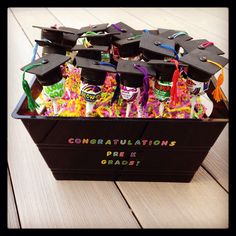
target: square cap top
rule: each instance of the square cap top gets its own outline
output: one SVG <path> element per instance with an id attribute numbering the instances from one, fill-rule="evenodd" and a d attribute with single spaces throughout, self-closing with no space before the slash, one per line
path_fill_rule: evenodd
<path id="1" fill-rule="evenodd" d="M 185 41 L 179 42 L 179 44 L 184 50 L 186 54 L 192 51 L 197 48 L 198 48 L 204 51 L 205 50 L 218 55 L 222 55 L 225 53 L 206 39 L 198 39 L 196 40 Z"/>
<path id="2" fill-rule="evenodd" d="M 41 39 L 43 40 L 35 40 L 35 41 L 39 46 L 43 47 L 42 55 L 51 54 L 55 54 L 66 55 L 66 51 L 65 47 L 61 45 L 50 41 L 45 39 Z"/>
<path id="3" fill-rule="evenodd" d="M 42 63 L 42 64 L 29 70 L 27 70 L 27 73 L 35 74 L 40 83 L 44 86 L 52 85 L 53 84 L 61 80 L 62 76 L 60 66 L 61 65 L 70 60 L 70 57 L 65 56 L 58 54 L 48 54 L 28 64 L 22 68 L 20 69 L 23 71 L 29 66 L 34 64 L 38 64 Z"/>
<path id="4" fill-rule="evenodd" d="M 43 31 L 49 31 L 57 33 L 56 32 L 62 33 L 75 34 L 71 28 L 65 27 L 61 27 L 57 28 L 53 26 L 51 27 L 35 26 L 33 25 L 32 27 L 40 29 Z"/>
<path id="5" fill-rule="evenodd" d="M 138 65 L 146 68 L 149 76 L 156 76 L 156 73 L 153 67 L 145 62 L 141 61 L 131 61 L 119 59 L 118 62 L 117 68 L 117 72 L 120 73 L 121 84 L 122 84 L 129 87 L 141 87 L 143 86 L 143 82 L 144 74 L 142 73 L 133 66 Z"/>
<path id="6" fill-rule="evenodd" d="M 181 42 L 182 41 L 187 41 L 192 39 L 192 37 L 187 34 L 188 33 L 184 31 L 172 30 L 168 30 L 166 31 L 165 31 L 159 34 L 159 36 L 175 41 L 177 43 Z"/>
<path id="7" fill-rule="evenodd" d="M 104 83 L 107 73 L 107 72 L 116 73 L 116 71 L 115 66 L 109 63 L 102 62 L 97 60 L 89 59 L 82 57 L 76 57 L 76 66 L 82 68 L 81 74 L 81 78 L 84 83 L 86 83 L 94 85 L 101 85 Z M 108 66 L 108 64 L 110 65 L 112 66 Z"/>
<path id="8" fill-rule="evenodd" d="M 96 60 L 101 61 L 102 58 L 101 53 L 103 51 L 108 51 L 108 46 L 96 46 L 94 45 L 93 47 L 87 48 L 85 46 L 81 45 L 77 45 L 72 48 L 72 51 L 78 51 L 78 52 L 77 56 L 82 57 L 83 57 Z"/>
<path id="9" fill-rule="evenodd" d="M 75 51 L 89 50 L 94 51 L 107 51 L 109 47 L 108 46 L 98 45 L 94 45 L 91 47 L 86 48 L 84 45 L 76 45 L 70 50 Z"/>
<path id="10" fill-rule="evenodd" d="M 153 30 L 146 29 L 142 30 L 142 33 L 144 33 L 144 32 L 156 35 L 159 35 L 159 31 L 157 30 Z"/>
<path id="11" fill-rule="evenodd" d="M 208 60 L 210 60 L 220 64 L 223 68 L 228 62 L 228 59 L 205 50 L 202 50 L 197 48 L 189 53 L 180 58 L 180 61 L 189 65 L 188 71 L 188 75 L 191 79 L 202 82 L 207 82 L 214 74 L 218 72 L 221 68 L 207 61 Z"/>
<path id="12" fill-rule="evenodd" d="M 140 31 L 134 29 L 126 24 L 122 22 L 119 22 L 115 24 L 112 24 L 108 27 L 106 31 L 109 33 L 113 33 L 117 32 L 121 34 L 117 35 L 115 35 L 113 36 L 114 40 L 117 40 L 127 38 L 133 36 L 135 34 L 140 34 Z"/>
<path id="13" fill-rule="evenodd" d="M 53 26 L 51 27 L 33 26 L 35 28 L 41 29 L 41 39 L 46 39 L 56 43 L 61 44 L 63 43 L 63 40 L 64 36 L 69 37 L 71 36 L 73 38 L 77 36 L 71 31 L 67 29 L 63 29 L 57 28 Z"/>
<path id="14" fill-rule="evenodd" d="M 176 53 L 178 53 L 175 50 L 175 42 L 171 40 L 167 39 L 164 38 L 158 35 L 154 35 L 149 33 L 143 33 L 142 38 L 141 36 L 140 44 L 139 46 L 144 56 L 147 60 L 156 59 L 162 59 L 165 57 L 171 57 L 175 58 Z"/>
<path id="15" fill-rule="evenodd" d="M 121 34 L 117 32 L 111 33 L 101 32 L 95 33 L 97 32 L 88 32 L 88 35 L 84 35 L 84 34 L 78 38 L 87 38 L 88 41 L 93 45 L 101 45 L 110 46 L 112 42 L 114 34 L 115 35 Z"/>
<path id="16" fill-rule="evenodd" d="M 159 77 L 159 81 L 161 79 L 163 81 L 167 81 L 171 82 L 173 74 L 176 69 L 176 67 L 175 63 L 170 61 L 171 60 L 151 60 L 147 62 L 150 65 L 154 68 L 156 72 Z M 182 69 L 186 69 L 188 66 L 188 65 L 183 63 L 179 63 L 179 70 L 182 66 Z"/>
<path id="17" fill-rule="evenodd" d="M 72 32 L 77 35 L 79 35 L 79 33 L 80 29 L 68 27 L 62 26 L 61 27 L 60 25 L 59 30 L 67 31 L 68 32 Z"/>
<path id="18" fill-rule="evenodd" d="M 78 33 L 80 35 L 81 35 L 89 31 L 97 32 L 101 31 L 103 32 L 107 29 L 108 23 L 103 23 L 105 24 L 99 24 L 86 26 L 81 28 L 80 29 Z"/>

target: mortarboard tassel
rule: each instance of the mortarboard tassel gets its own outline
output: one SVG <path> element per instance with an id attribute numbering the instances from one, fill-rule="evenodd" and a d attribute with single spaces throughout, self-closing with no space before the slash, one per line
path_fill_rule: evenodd
<path id="1" fill-rule="evenodd" d="M 143 67 L 144 66 L 136 65 L 135 63 L 134 67 L 138 70 L 144 74 L 143 84 L 144 90 L 144 92 L 142 97 L 141 102 L 140 101 L 142 107 L 145 107 L 147 103 L 149 94 L 148 95 L 149 89 L 149 84 L 148 73 L 147 68 Z"/>
<path id="2" fill-rule="evenodd" d="M 114 92 L 114 94 L 112 98 L 111 104 L 112 104 L 116 101 L 118 100 L 120 93 L 120 76 L 118 72 L 116 75 L 116 79 L 115 77 L 116 81 L 116 88 Z"/>
<path id="3" fill-rule="evenodd" d="M 157 44 L 157 46 L 158 46 L 165 49 L 170 50 L 174 52 L 175 58 L 177 60 L 179 60 L 179 58 L 178 54 L 174 48 L 167 44 Z"/>
<path id="4" fill-rule="evenodd" d="M 171 98 L 171 102 L 174 106 L 178 101 L 177 92 L 177 83 L 179 76 L 179 64 L 177 60 L 171 60 L 171 62 L 174 62 L 176 66 L 176 69 L 173 74 L 172 79 L 173 84 L 171 88 L 170 94 Z"/>
<path id="5" fill-rule="evenodd" d="M 87 38 L 83 38 L 82 40 L 83 44 L 86 48 L 88 48 L 92 47 L 92 45 L 88 40 Z M 87 32 L 83 34 L 86 36 L 93 35 L 97 35 L 97 33 L 92 31 L 87 31 Z"/>
<path id="6" fill-rule="evenodd" d="M 82 39 L 82 43 L 85 48 L 90 48 L 92 46 L 89 41 L 88 41 L 86 37 Z"/>
<path id="7" fill-rule="evenodd" d="M 25 81 L 25 73 L 31 69 L 33 68 L 41 65 L 44 64 L 43 61 L 42 63 L 34 64 L 30 65 L 24 69 L 24 71 L 22 77 L 22 86 L 25 93 L 27 97 L 28 101 L 28 109 L 29 107 L 30 111 L 34 111 L 35 109 L 39 107 L 40 106 L 36 103 L 31 94 L 31 90 L 27 81 L 26 79 Z"/>
<path id="8" fill-rule="evenodd" d="M 174 39 L 182 35 L 188 35 L 188 33 L 184 31 L 180 31 L 180 32 L 175 33 L 169 36 L 168 39 Z"/>
<path id="9" fill-rule="evenodd" d="M 220 88 L 223 83 L 224 79 L 224 72 L 223 68 L 219 63 L 209 60 L 206 61 L 210 63 L 211 63 L 219 67 L 220 69 L 221 67 L 221 73 L 218 77 L 216 87 L 214 91 L 213 90 L 212 94 L 216 102 L 220 102 L 223 99 L 225 99 L 225 97 L 221 89 L 222 88 Z"/>
<path id="10" fill-rule="evenodd" d="M 125 30 L 120 28 L 117 24 L 112 24 L 112 27 L 116 29 L 118 31 L 123 32 L 127 32 Z"/>

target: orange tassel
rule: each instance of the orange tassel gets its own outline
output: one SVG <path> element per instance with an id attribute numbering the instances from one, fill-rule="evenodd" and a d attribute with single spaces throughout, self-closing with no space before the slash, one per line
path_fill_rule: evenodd
<path id="1" fill-rule="evenodd" d="M 216 87 L 214 91 L 212 92 L 213 98 L 214 98 L 216 102 L 220 102 L 224 97 L 225 100 L 225 97 L 220 87 L 223 83 L 224 79 L 224 71 L 222 65 L 221 65 L 218 63 L 214 61 L 208 59 L 207 62 L 208 62 L 215 65 L 220 68 L 221 68 L 221 73 L 218 78 L 217 81 Z"/>
<path id="2" fill-rule="evenodd" d="M 215 89 L 212 93 L 213 96 L 216 101 L 216 102 L 220 102 L 224 97 L 224 95 L 220 87 L 223 83 L 224 79 L 223 69 L 222 68 L 222 72 L 219 76 L 217 80 L 216 88 Z"/>

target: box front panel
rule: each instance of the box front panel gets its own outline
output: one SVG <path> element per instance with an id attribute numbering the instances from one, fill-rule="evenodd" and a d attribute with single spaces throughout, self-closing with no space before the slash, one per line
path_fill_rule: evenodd
<path id="1" fill-rule="evenodd" d="M 137 174 L 143 172 L 161 173 L 163 174 L 166 172 L 170 173 L 181 172 L 194 172 L 196 171 L 207 154 L 209 150 L 205 149 L 173 149 L 171 150 L 167 148 L 151 149 L 147 150 L 131 148 L 116 148 L 96 149 L 92 148 L 88 149 L 82 148 L 71 148 L 45 147 L 39 149 L 42 154 L 49 167 L 54 170 L 80 171 L 85 170 L 91 170 L 98 173 L 105 172 L 119 171 L 120 175 L 123 171 Z"/>

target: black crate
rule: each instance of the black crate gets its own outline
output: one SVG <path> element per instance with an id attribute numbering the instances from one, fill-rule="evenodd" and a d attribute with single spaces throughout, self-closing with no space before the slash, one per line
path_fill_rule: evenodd
<path id="1" fill-rule="evenodd" d="M 27 111 L 27 100 L 25 95 L 23 95 L 12 115 L 15 119 L 21 119 L 26 128 L 39 149 L 43 157 L 56 179 L 61 180 L 92 180 L 161 181 L 189 182 L 196 172 L 228 121 L 228 110 L 226 105 L 222 102 L 215 104 L 212 118 L 202 120 L 192 119 L 130 119 L 118 118 L 50 117 L 35 116 Z M 37 81 L 34 78 L 32 88 L 34 98 L 40 93 L 41 89 Z M 209 98 L 213 87 L 212 83 L 209 90 Z"/>

